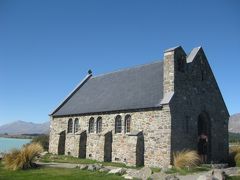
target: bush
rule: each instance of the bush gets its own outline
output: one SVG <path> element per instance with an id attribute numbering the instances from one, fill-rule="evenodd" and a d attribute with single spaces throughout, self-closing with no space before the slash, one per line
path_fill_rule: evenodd
<path id="1" fill-rule="evenodd" d="M 31 142 L 32 143 L 37 143 L 41 144 L 44 150 L 47 151 L 48 151 L 49 145 L 49 135 L 39 135 L 41 136 L 34 137 Z"/>
<path id="2" fill-rule="evenodd" d="M 192 150 L 185 150 L 178 152 L 174 153 L 173 157 L 174 159 L 173 163 L 175 167 L 176 168 L 178 169 L 186 167 L 193 167 L 198 165 L 199 163 L 200 165 L 200 158 L 197 152 Z"/>
<path id="3" fill-rule="evenodd" d="M 229 166 L 240 166 L 240 146 L 231 146 L 229 149 Z"/>
<path id="4" fill-rule="evenodd" d="M 10 152 L 3 157 L 3 162 L 5 166 L 5 168 L 12 170 L 25 169 L 35 167 L 35 165 L 33 162 L 34 158 L 38 156 L 43 150 L 42 146 L 41 145 L 37 143 L 35 143 L 27 145 L 20 150 L 15 149 Z"/>

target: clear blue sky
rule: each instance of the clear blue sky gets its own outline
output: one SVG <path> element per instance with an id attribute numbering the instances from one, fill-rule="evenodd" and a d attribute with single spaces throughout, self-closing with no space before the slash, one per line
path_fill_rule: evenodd
<path id="1" fill-rule="evenodd" d="M 177 0 L 173 1 L 147 0 L 143 1 L 137 0 L 88 0 L 82 1 L 40 0 L 36 1 L 0 0 L 0 124 L 21 120 L 36 122 L 43 122 L 49 119 L 48 115 L 81 80 L 87 73 L 87 69 L 92 69 L 94 75 L 109 72 L 123 68 L 151 62 L 163 58 L 163 50 L 181 44 L 187 53 L 196 46 L 203 46 L 222 93 L 230 114 L 240 112 L 240 35 L 240 0 L 212 1 L 207 0 L 195 1 Z"/>

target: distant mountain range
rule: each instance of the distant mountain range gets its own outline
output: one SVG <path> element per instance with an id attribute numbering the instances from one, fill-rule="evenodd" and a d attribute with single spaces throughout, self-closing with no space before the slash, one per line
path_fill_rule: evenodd
<path id="1" fill-rule="evenodd" d="M 236 133 L 240 133 L 240 113 L 236 114 L 235 114 L 231 116 L 230 115 L 229 124 L 229 132 Z"/>
<path id="2" fill-rule="evenodd" d="M 8 134 L 12 135 L 29 134 L 49 134 L 50 121 L 40 124 L 29 122 L 27 122 L 19 120 L 11 123 L 0 126 L 0 134 L 8 133 Z"/>

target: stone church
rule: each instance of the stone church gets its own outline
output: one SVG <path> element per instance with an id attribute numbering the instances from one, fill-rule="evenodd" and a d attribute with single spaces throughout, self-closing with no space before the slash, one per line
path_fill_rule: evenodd
<path id="1" fill-rule="evenodd" d="M 198 137 L 201 133 L 205 133 L 209 137 L 207 155 L 208 162 L 220 162 L 225 160 L 228 154 L 228 124 L 229 114 L 218 86 L 213 73 L 203 50 L 201 47 L 194 48 L 189 54 L 186 54 L 181 46 L 166 50 L 164 53 L 163 61 L 158 61 L 101 75 L 94 76 L 90 70 L 88 74 L 80 83 L 55 110 L 51 113 L 50 138 L 49 153 L 62 154 L 101 161 L 121 162 L 130 165 L 157 167 L 162 167 L 167 166 L 172 163 L 173 153 L 185 149 L 197 150 Z"/>

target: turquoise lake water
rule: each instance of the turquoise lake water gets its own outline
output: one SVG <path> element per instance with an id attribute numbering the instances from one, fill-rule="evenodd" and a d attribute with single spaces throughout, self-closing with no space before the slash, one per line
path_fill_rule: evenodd
<path id="1" fill-rule="evenodd" d="M 23 139 L 7 138 L 1 138 L 0 136 L 0 152 L 7 152 L 12 149 L 17 148 L 18 148 L 18 149 L 22 147 L 22 145 L 29 143 L 32 140 L 30 139 Z"/>

